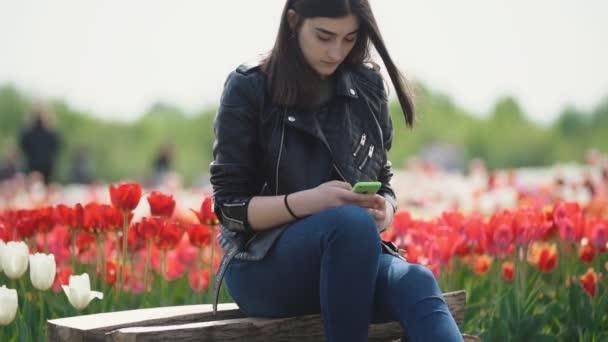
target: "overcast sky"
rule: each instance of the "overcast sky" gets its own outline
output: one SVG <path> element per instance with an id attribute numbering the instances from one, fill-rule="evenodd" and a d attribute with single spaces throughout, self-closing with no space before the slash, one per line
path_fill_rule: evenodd
<path id="1" fill-rule="evenodd" d="M 64 98 L 71 106 L 107 119 L 134 120 L 156 101 L 166 101 L 191 112 L 216 105 L 226 76 L 238 64 L 270 49 L 274 40 L 284 0 L 166 0 L 162 1 L 0 0 L 0 84 L 11 83 L 31 95 L 42 98 Z M 519 0 L 501 1 L 480 0 L 440 1 L 370 0 L 388 47 L 398 65 L 406 75 L 452 97 L 457 104 L 478 115 L 487 115 L 498 97 L 511 94 L 519 100 L 525 112 L 537 122 L 550 122 L 568 103 L 588 111 L 608 94 L 608 1 L 598 0 Z"/>

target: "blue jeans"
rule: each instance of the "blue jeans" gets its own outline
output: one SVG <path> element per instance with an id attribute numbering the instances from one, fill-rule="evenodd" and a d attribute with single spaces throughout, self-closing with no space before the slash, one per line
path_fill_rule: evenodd
<path id="1" fill-rule="evenodd" d="M 410 341 L 463 341 L 459 329 L 450 313 L 434 276 L 426 267 L 409 263 L 394 256 L 381 252 L 380 239 L 375 222 L 367 211 L 357 206 L 349 205 L 326 210 L 293 223 L 283 233 L 263 260 L 259 261 L 233 260 L 226 272 L 225 279 L 227 290 L 243 312 L 249 316 L 276 318 L 320 313 L 323 321 L 324 333 L 328 342 L 343 341 L 367 341 L 369 324 L 396 321 L 400 323 Z"/>

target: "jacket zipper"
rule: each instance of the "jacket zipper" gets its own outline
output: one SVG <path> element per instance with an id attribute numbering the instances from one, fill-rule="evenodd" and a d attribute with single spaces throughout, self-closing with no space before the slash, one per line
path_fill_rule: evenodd
<path id="1" fill-rule="evenodd" d="M 285 124 L 283 121 L 282 125 L 281 140 L 280 144 L 278 157 L 276 166 L 275 171 L 275 196 L 278 195 L 279 187 L 279 168 L 283 145 L 284 141 L 285 128 Z"/>
<path id="2" fill-rule="evenodd" d="M 365 157 L 361 164 L 359 165 L 358 169 L 361 170 L 363 170 L 362 169 L 370 158 L 372 157 L 374 149 L 374 145 L 370 145 L 370 147 L 368 153 Z"/>
<path id="3" fill-rule="evenodd" d="M 279 168 L 282 152 L 284 140 L 285 130 L 285 124 L 282 119 L 281 143 L 280 141 L 279 153 L 275 170 L 275 196 L 279 195 L 278 194 L 279 188 Z M 246 243 L 244 247 L 245 251 L 249 245 L 259 236 L 260 232 L 256 232 Z M 285 109 L 285 113 L 286 115 L 286 111 Z"/>
<path id="4" fill-rule="evenodd" d="M 353 157 L 357 157 L 356 156 L 359 152 L 364 146 L 366 141 L 366 135 L 367 134 L 363 133 L 360 139 L 360 141 L 356 149 L 353 153 Z"/>
<path id="5" fill-rule="evenodd" d="M 334 162 L 333 164 L 332 164 L 335 169 L 344 182 L 347 182 L 348 183 L 347 179 L 344 176 L 341 172 L 340 170 Z"/>

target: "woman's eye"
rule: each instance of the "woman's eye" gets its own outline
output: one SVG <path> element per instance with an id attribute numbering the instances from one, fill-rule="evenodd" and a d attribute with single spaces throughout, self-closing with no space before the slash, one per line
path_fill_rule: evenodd
<path id="1" fill-rule="evenodd" d="M 318 39 L 322 41 L 326 42 L 330 40 L 330 37 L 318 36 Z"/>
<path id="2" fill-rule="evenodd" d="M 345 39 L 346 42 L 352 43 L 356 41 L 357 39 L 357 35 L 355 34 L 355 35 L 349 36 L 348 35 Z"/>

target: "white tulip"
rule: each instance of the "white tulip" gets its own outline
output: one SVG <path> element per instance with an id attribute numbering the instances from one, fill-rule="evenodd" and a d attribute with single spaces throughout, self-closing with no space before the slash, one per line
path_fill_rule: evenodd
<path id="1" fill-rule="evenodd" d="M 54 281 L 56 274 L 56 265 L 55 258 L 53 254 L 37 253 L 29 256 L 30 262 L 30 278 L 33 286 L 39 290 L 44 291 L 48 290 L 52 285 Z"/>
<path id="2" fill-rule="evenodd" d="M 17 311 L 18 305 L 18 300 L 17 291 L 13 289 L 8 289 L 3 285 L 0 289 L 0 326 L 5 326 L 11 323 L 14 319 Z"/>
<path id="3" fill-rule="evenodd" d="M 11 279 L 18 279 L 26 272 L 28 265 L 29 248 L 25 242 L 17 242 L 11 241 L 6 244 L 2 253 L 2 267 L 5 274 Z"/>
<path id="4" fill-rule="evenodd" d="M 72 275 L 69 279 L 69 286 L 61 285 L 69 301 L 76 309 L 80 310 L 85 308 L 94 298 L 103 299 L 103 293 L 95 291 L 90 291 L 90 282 L 89 275 L 86 273 L 79 276 Z"/>
<path id="5" fill-rule="evenodd" d="M 3 251 L 6 245 L 4 242 L 5 241 L 0 240 L 0 273 L 1 273 L 3 269 L 2 264 L 3 255 Z"/>

